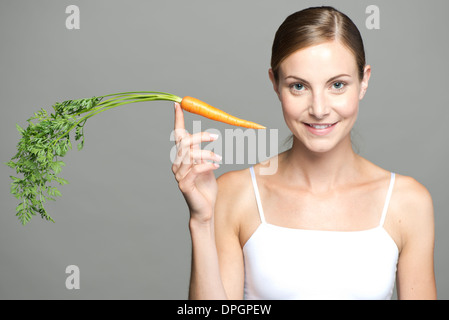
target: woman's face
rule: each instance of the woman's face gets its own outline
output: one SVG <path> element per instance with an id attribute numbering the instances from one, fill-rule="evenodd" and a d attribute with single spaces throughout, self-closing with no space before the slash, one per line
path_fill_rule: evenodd
<path id="1" fill-rule="evenodd" d="M 287 125 L 296 138 L 310 150 L 316 152 L 325 152 L 330 150 L 342 141 L 350 138 L 350 132 L 357 118 L 359 102 L 363 97 L 366 91 L 370 74 L 370 66 L 365 67 L 365 74 L 363 79 L 359 80 L 357 67 L 355 58 L 351 51 L 337 41 L 331 41 L 299 50 L 287 57 L 281 64 L 279 70 L 279 80 L 275 81 L 272 71 L 270 69 L 270 77 L 282 105 L 284 117 Z"/>

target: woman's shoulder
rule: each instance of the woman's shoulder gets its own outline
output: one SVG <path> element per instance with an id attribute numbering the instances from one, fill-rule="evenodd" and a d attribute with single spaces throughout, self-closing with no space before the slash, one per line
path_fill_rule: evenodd
<path id="1" fill-rule="evenodd" d="M 432 199 L 430 193 L 425 186 L 412 176 L 405 175 L 394 172 L 395 179 L 393 193 L 395 199 L 396 205 L 400 206 L 402 210 L 406 209 L 427 207 L 432 204 Z M 372 177 L 376 177 L 380 179 L 383 177 L 390 177 L 392 172 L 366 161 L 368 164 L 369 171 Z"/>
<path id="2" fill-rule="evenodd" d="M 420 221 L 432 218 L 433 220 L 433 203 L 431 195 L 427 188 L 421 183 L 413 177 L 399 174 L 396 174 L 395 185 L 393 191 L 395 208 L 400 212 L 402 216 L 406 217 L 408 221 L 413 221 L 416 223 L 420 223 Z"/>
<path id="3" fill-rule="evenodd" d="M 256 216 L 257 211 L 257 207 L 254 195 L 254 190 L 252 186 L 251 176 L 249 168 L 240 170 L 230 171 L 223 174 L 217 179 L 218 191 L 215 207 L 215 216 L 216 228 L 231 230 L 242 241 L 241 237 L 244 232 L 242 234 L 242 228 L 246 230 L 245 228 L 248 224 L 248 222 L 252 222 Z"/>
<path id="4" fill-rule="evenodd" d="M 413 177 L 395 172 L 394 174 L 395 178 L 390 205 L 389 211 L 395 213 L 398 221 L 413 221 L 418 224 L 419 220 L 426 219 L 433 215 L 433 208 L 432 199 L 430 193 L 423 184 Z M 370 164 L 369 166 L 372 170 L 373 176 L 381 177 L 385 175 L 389 177 L 391 175 L 391 171 L 386 170 L 377 166 L 377 165 Z"/>
<path id="5" fill-rule="evenodd" d="M 426 187 L 416 179 L 413 177 L 397 173 L 395 174 L 396 178 L 397 189 L 398 189 L 404 193 L 410 194 L 411 193 L 420 197 L 424 195 L 424 198 L 429 198 L 430 194 Z"/>
<path id="6" fill-rule="evenodd" d="M 385 223 L 386 228 L 394 238 L 400 249 L 404 248 L 404 245 L 411 239 L 421 239 L 421 241 L 426 241 L 432 238 L 434 225 L 434 218 L 433 203 L 431 195 L 426 187 L 414 177 L 395 172 L 394 175 L 395 178 Z M 384 180 L 391 178 L 391 171 L 379 167 L 368 162 L 365 163 L 369 164 L 365 167 L 369 173 L 371 177 L 377 177 L 377 181 L 381 181 L 380 186 L 385 186 Z"/>
<path id="7" fill-rule="evenodd" d="M 244 169 L 239 170 L 229 171 L 221 175 L 217 180 L 219 188 L 223 194 L 230 196 L 234 196 L 246 198 L 249 194 L 253 194 L 253 190 L 252 180 L 249 167 Z M 278 162 L 278 156 L 275 156 L 264 161 L 253 165 L 253 168 L 256 176 L 265 176 L 274 174 L 277 170 Z"/>
<path id="8" fill-rule="evenodd" d="M 223 174 L 217 178 L 218 190 L 218 194 L 217 201 L 220 201 L 223 205 L 235 207 L 238 207 L 242 205 L 246 202 L 249 195 L 252 190 L 252 185 L 250 173 L 249 168 L 245 168 L 245 169 L 229 171 Z"/>
<path id="9" fill-rule="evenodd" d="M 395 173 L 396 177 L 387 217 L 388 222 L 386 228 L 392 230 L 396 230 L 391 234 L 396 235 L 396 241 L 401 252 L 407 244 L 426 243 L 430 243 L 434 236 L 434 215 L 432 198 L 429 192 L 425 186 L 412 177 Z"/>
<path id="10" fill-rule="evenodd" d="M 219 185 L 223 190 L 229 192 L 236 191 L 238 190 L 234 190 L 236 186 L 242 183 L 251 181 L 250 180 L 250 176 L 249 167 L 244 169 L 228 171 L 227 171 L 217 178 L 217 182 Z"/>

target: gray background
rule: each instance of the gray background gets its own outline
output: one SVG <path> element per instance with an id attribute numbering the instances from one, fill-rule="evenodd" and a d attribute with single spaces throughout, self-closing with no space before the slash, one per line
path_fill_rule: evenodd
<path id="1" fill-rule="evenodd" d="M 386 169 L 414 177 L 429 189 L 434 199 L 436 223 L 435 266 L 439 299 L 449 299 L 449 258 L 447 253 L 449 218 L 448 130 L 449 116 L 447 85 L 449 47 L 447 42 L 449 2 L 445 0 L 419 1 L 256 1 L 228 0 L 126 1 L 0 0 L 0 161 L 5 163 L 14 155 L 19 137 L 14 124 L 26 125 L 26 120 L 41 107 L 49 109 L 54 102 L 124 91 L 151 90 L 194 96 L 241 117 L 279 129 L 279 147 L 289 133 L 284 123 L 278 102 L 267 76 L 271 45 L 275 31 L 287 15 L 308 6 L 326 4 L 333 5 L 350 16 L 358 26 L 364 38 L 368 61 L 373 70 L 368 93 L 362 103 L 354 138 L 361 154 Z M 186 205 L 172 175 L 169 155 L 173 145 L 170 136 L 173 125 L 173 110 L 171 102 L 150 102 L 111 110 L 89 120 L 85 129 L 86 143 L 83 151 L 71 150 L 64 159 L 67 165 L 60 174 L 71 183 L 60 188 L 64 196 L 46 206 L 57 224 L 34 217 L 26 227 L 21 226 L 15 216 L 16 199 L 9 194 L 9 176 L 14 172 L 4 165 L 0 165 L 0 299 L 183 299 L 187 297 L 190 262 L 190 243 Z M 81 30 L 67 30 L 65 8 L 71 4 L 79 5 L 81 13 Z M 380 31 L 365 28 L 366 6 L 374 4 L 380 7 Z M 73 264 L 81 268 L 80 290 L 67 290 L 65 268 Z M 228 126 L 201 119 L 202 130 L 215 128 L 223 132 Z M 224 164 L 216 174 L 250 165 Z M 200 117 L 186 115 L 187 128 Z"/>

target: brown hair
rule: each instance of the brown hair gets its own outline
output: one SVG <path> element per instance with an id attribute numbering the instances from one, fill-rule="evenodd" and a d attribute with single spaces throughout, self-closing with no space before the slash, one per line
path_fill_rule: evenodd
<path id="1" fill-rule="evenodd" d="M 283 60 L 296 51 L 311 46 L 334 40 L 340 41 L 354 54 L 359 74 L 359 80 L 363 79 L 365 63 L 365 55 L 363 41 L 358 29 L 349 17 L 332 7 L 326 6 L 320 7 L 313 7 L 296 12 L 287 17 L 276 32 L 272 48 L 271 67 L 276 81 L 279 81 L 279 67 Z"/>

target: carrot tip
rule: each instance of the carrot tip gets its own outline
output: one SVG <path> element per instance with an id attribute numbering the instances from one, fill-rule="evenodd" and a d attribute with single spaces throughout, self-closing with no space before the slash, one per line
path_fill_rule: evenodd
<path id="1" fill-rule="evenodd" d="M 251 128 L 256 129 L 266 129 L 266 127 L 256 123 L 252 123 L 252 124 Z"/>

